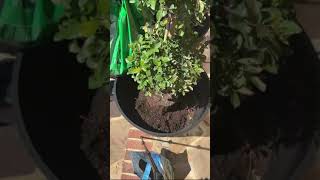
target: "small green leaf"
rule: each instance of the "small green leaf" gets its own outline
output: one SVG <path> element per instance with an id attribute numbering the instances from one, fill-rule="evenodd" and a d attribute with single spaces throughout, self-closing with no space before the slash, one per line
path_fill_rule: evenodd
<path id="1" fill-rule="evenodd" d="M 259 64 L 261 63 L 259 62 L 258 61 L 258 60 L 254 58 L 242 58 L 236 61 L 238 62 L 245 65 L 251 65 L 254 64 L 252 65 Z"/>
<path id="2" fill-rule="evenodd" d="M 238 108 L 240 105 L 240 98 L 238 94 L 239 93 L 234 92 L 233 94 L 232 92 L 231 99 L 231 104 L 232 104 L 234 108 Z"/>
<path id="3" fill-rule="evenodd" d="M 203 12 L 205 8 L 205 4 L 202 0 L 198 0 L 199 4 L 199 12 L 202 13 L 203 13 Z"/>
<path id="4" fill-rule="evenodd" d="M 250 96 L 254 95 L 254 92 L 248 88 L 247 87 L 243 87 L 237 90 L 240 94 Z"/>
<path id="5" fill-rule="evenodd" d="M 159 22 L 161 20 L 163 16 L 162 15 L 162 9 L 158 10 L 158 11 L 156 15 L 157 21 Z"/>
<path id="6" fill-rule="evenodd" d="M 235 51 L 239 50 L 241 47 L 243 43 L 243 39 L 241 35 L 238 35 L 236 38 L 234 43 L 236 44 L 236 48 Z"/>
<path id="7" fill-rule="evenodd" d="M 244 70 L 247 72 L 255 74 L 258 74 L 262 72 L 264 70 L 260 67 L 254 66 L 249 65 L 247 66 L 246 66 Z"/>
<path id="8" fill-rule="evenodd" d="M 179 36 L 182 36 L 180 37 L 184 36 L 185 32 L 182 30 L 179 31 Z"/>
<path id="9" fill-rule="evenodd" d="M 266 71 L 272 74 L 278 74 L 278 66 L 275 64 L 268 64 L 270 65 L 266 65 L 264 68 Z"/>
<path id="10" fill-rule="evenodd" d="M 234 84 L 236 87 L 240 87 L 245 85 L 246 83 L 246 79 L 243 75 L 241 76 L 239 77 L 241 78 L 235 78 L 234 80 Z"/>
<path id="11" fill-rule="evenodd" d="M 134 58 L 133 60 L 133 56 L 128 56 L 127 59 L 128 62 L 133 62 Z"/>
<path id="12" fill-rule="evenodd" d="M 148 91 L 144 94 L 147 96 L 152 96 L 151 92 Z"/>
<path id="13" fill-rule="evenodd" d="M 300 33 L 302 31 L 301 27 L 297 24 L 295 22 L 286 20 L 287 21 L 285 21 L 280 24 L 280 28 L 282 29 L 280 29 L 286 36 L 290 36 L 294 34 Z"/>
<path id="14" fill-rule="evenodd" d="M 73 41 L 69 46 L 69 51 L 73 53 L 77 53 L 81 50 L 77 42 L 78 41 Z"/>
<path id="15" fill-rule="evenodd" d="M 138 90 L 142 90 L 144 87 L 142 83 L 139 83 L 138 87 L 137 88 Z"/>
<path id="16" fill-rule="evenodd" d="M 156 6 L 157 0 L 148 0 L 150 1 L 151 9 L 154 10 L 155 10 Z"/>
<path id="17" fill-rule="evenodd" d="M 161 66 L 161 61 L 158 59 L 153 59 L 153 63 L 157 66 Z M 156 69 L 158 67 L 153 67 Z"/>
<path id="18" fill-rule="evenodd" d="M 92 21 L 88 21 L 82 22 L 79 26 L 79 32 L 82 37 L 89 37 L 95 34 L 99 27 L 99 25 L 100 25 L 98 20 L 90 20 Z"/>
<path id="19" fill-rule="evenodd" d="M 255 76 L 253 77 L 250 78 L 250 79 L 254 86 L 261 91 L 264 92 L 266 91 L 266 85 L 259 77 Z"/>
<path id="20" fill-rule="evenodd" d="M 170 61 L 170 58 L 168 57 L 163 57 L 162 60 L 165 64 L 166 63 Z"/>
<path id="21" fill-rule="evenodd" d="M 128 70 L 128 73 L 133 74 L 135 74 L 140 73 L 141 69 L 142 68 L 137 67 L 136 68 L 132 68 Z"/>

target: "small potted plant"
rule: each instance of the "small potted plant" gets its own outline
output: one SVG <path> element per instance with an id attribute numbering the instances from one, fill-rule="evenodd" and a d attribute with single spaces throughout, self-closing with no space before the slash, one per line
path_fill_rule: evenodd
<path id="1" fill-rule="evenodd" d="M 148 133 L 159 136 L 168 136 L 177 135 L 186 132 L 199 123 L 209 109 L 209 80 L 202 67 L 202 63 L 205 58 L 203 53 L 208 44 L 200 34 L 195 31 L 196 27 L 201 25 L 208 16 L 208 2 L 204 0 L 189 0 L 182 2 L 172 1 L 168 0 L 156 1 L 138 1 L 138 7 L 141 9 L 146 9 L 152 12 L 155 18 L 148 21 L 142 26 L 143 32 L 138 36 L 136 40 L 129 45 L 131 52 L 126 61 L 129 67 L 127 76 L 118 77 L 115 86 L 115 92 L 117 101 L 120 109 L 128 121 L 140 129 Z"/>

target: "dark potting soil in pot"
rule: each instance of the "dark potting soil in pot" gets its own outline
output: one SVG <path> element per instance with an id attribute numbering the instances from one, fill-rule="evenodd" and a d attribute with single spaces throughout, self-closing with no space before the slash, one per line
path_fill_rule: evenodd
<path id="1" fill-rule="evenodd" d="M 117 77 L 113 90 L 113 92 L 115 99 L 120 111 L 123 115 L 131 124 L 145 132 L 153 134 L 157 136 L 170 136 L 185 132 L 196 126 L 203 118 L 210 108 L 210 88 L 209 79 L 206 73 L 202 73 L 197 85 L 193 87 L 193 91 L 174 100 L 167 95 L 160 101 L 156 97 L 152 97 L 153 99 L 146 98 L 138 89 L 138 84 L 129 76 L 125 76 Z M 170 123 L 171 125 L 165 124 Z"/>
<path id="2" fill-rule="evenodd" d="M 136 109 L 142 118 L 146 123 L 154 128 L 159 130 L 163 132 L 174 132 L 185 127 L 192 119 L 194 111 L 194 107 L 187 107 L 183 102 L 178 102 L 174 103 L 175 108 L 170 110 L 170 106 L 165 106 L 164 104 L 169 104 L 171 100 L 165 100 L 158 96 L 153 96 L 149 97 L 145 96 L 143 92 L 140 92 L 137 100 L 136 101 Z"/>
<path id="3" fill-rule="evenodd" d="M 196 109 L 198 108 L 199 104 L 203 104 L 200 98 L 197 98 L 197 92 L 193 91 L 184 96 L 179 97 L 174 99 L 168 94 L 163 95 L 163 97 L 156 95 L 150 97 L 145 95 L 141 90 L 135 103 L 135 107 L 142 119 L 149 125 L 155 129 L 164 132 L 175 132 L 182 129 L 190 124 L 194 115 Z"/>

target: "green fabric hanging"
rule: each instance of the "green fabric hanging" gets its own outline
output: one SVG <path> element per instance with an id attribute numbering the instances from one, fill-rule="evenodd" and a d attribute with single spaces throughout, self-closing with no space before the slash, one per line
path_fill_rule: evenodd
<path id="1" fill-rule="evenodd" d="M 33 42 L 41 39 L 44 34 L 47 34 L 50 29 L 51 25 L 58 23 L 59 19 L 63 16 L 64 10 L 63 5 L 56 5 L 49 0 L 5 0 L 2 8 L 0 14 L 0 39 L 6 41 L 12 41 L 20 43 Z"/>
<path id="2" fill-rule="evenodd" d="M 127 0 L 122 0 L 121 6 L 114 5 L 116 9 L 113 9 L 113 15 L 117 17 L 116 27 L 114 35 L 111 42 L 111 61 L 110 68 L 111 74 L 116 75 L 121 75 L 125 73 L 130 66 L 130 64 L 127 64 L 126 59 L 131 53 L 131 49 L 127 46 L 131 43 L 136 39 L 140 30 L 140 27 L 143 21 L 142 16 L 137 8 L 136 3 L 128 3 Z"/>

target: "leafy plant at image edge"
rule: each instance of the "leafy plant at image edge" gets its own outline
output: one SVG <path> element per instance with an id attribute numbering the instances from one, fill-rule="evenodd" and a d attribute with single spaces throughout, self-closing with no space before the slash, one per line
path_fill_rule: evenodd
<path id="1" fill-rule="evenodd" d="M 302 31 L 295 21 L 295 16 L 292 5 L 289 1 L 277 0 L 244 0 L 228 1 L 223 0 L 219 1 L 213 1 L 214 16 L 212 26 L 214 37 L 212 47 L 212 52 L 214 71 L 214 79 L 218 94 L 221 96 L 229 97 L 232 104 L 235 108 L 240 106 L 240 99 L 245 97 L 254 95 L 256 89 L 264 93 L 267 88 L 264 80 L 268 74 L 277 74 L 282 59 L 290 55 L 289 38 L 293 35 Z"/>
<path id="2" fill-rule="evenodd" d="M 55 37 L 55 41 L 67 40 L 71 41 L 69 48 L 70 52 L 77 54 L 77 60 L 81 63 L 85 63 L 92 72 L 92 74 L 89 78 L 89 89 L 95 89 L 104 85 L 108 82 L 109 74 L 108 75 L 109 55 L 109 38 L 107 35 L 109 31 L 109 0 L 63 0 L 65 7 L 65 14 L 59 28 L 59 32 L 56 33 Z"/>

